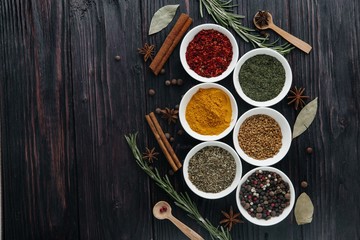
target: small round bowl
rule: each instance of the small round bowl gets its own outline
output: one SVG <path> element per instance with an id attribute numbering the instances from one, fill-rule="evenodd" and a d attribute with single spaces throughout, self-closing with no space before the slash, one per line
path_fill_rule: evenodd
<path id="1" fill-rule="evenodd" d="M 208 199 L 218 199 L 226 196 L 232 192 L 239 184 L 241 178 L 242 172 L 242 166 L 241 161 L 238 155 L 235 150 L 228 145 L 222 142 L 216 141 L 212 141 L 208 142 L 203 142 L 197 145 L 190 150 L 187 155 L 184 161 L 183 166 L 183 174 L 185 181 L 187 185 L 194 193 L 203 198 Z M 188 176 L 188 169 L 190 160 L 196 153 L 202 149 L 208 146 L 215 146 L 220 147 L 224 149 L 230 153 L 233 157 L 236 163 L 236 173 L 233 181 L 231 185 L 222 191 L 217 193 L 212 193 L 204 192 L 198 189 L 190 180 Z"/>
<path id="2" fill-rule="evenodd" d="M 280 222 L 286 218 L 290 213 L 292 210 L 294 206 L 295 200 L 295 190 L 293 185 L 291 181 L 287 175 L 281 171 L 275 168 L 271 167 L 258 167 L 256 168 L 251 170 L 244 175 L 241 180 L 237 187 L 236 192 L 236 202 L 242 216 L 244 216 L 248 221 L 260 226 L 269 226 L 274 225 Z M 280 175 L 283 180 L 289 184 L 290 196 L 290 205 L 286 207 L 280 215 L 276 217 L 272 217 L 268 220 L 262 219 L 257 219 L 256 217 L 252 217 L 244 208 L 241 204 L 240 199 L 240 195 L 241 185 L 247 180 L 249 176 L 258 170 L 269 171 L 274 172 Z"/>
<path id="3" fill-rule="evenodd" d="M 270 108 L 264 107 L 258 107 L 249 110 L 242 115 L 241 115 L 236 124 L 234 128 L 233 135 L 233 142 L 235 150 L 237 151 L 241 158 L 250 164 L 257 166 L 269 166 L 274 164 L 280 161 L 287 153 L 291 145 L 292 138 L 292 134 L 290 126 L 287 120 L 282 114 L 275 110 Z M 238 138 L 238 134 L 240 129 L 241 124 L 248 118 L 253 115 L 257 115 L 260 114 L 264 114 L 269 116 L 273 118 L 279 125 L 281 129 L 282 135 L 282 145 L 278 153 L 272 157 L 267 159 L 261 160 L 255 159 L 247 155 L 241 148 L 239 144 Z"/>
<path id="4" fill-rule="evenodd" d="M 288 62 L 284 56 L 274 50 L 267 48 L 259 48 L 250 51 L 245 54 L 241 57 L 237 63 L 233 73 L 233 82 L 236 90 L 239 95 L 243 100 L 251 105 L 261 107 L 265 107 L 275 105 L 285 97 L 289 91 L 292 83 L 292 71 Z M 285 70 L 285 80 L 284 85 L 280 93 L 274 98 L 270 100 L 266 101 L 256 101 L 250 98 L 244 93 L 240 84 L 239 77 L 239 73 L 242 66 L 248 59 L 256 55 L 268 55 L 276 58 L 281 63 Z"/>
<path id="5" fill-rule="evenodd" d="M 187 133 L 194 138 L 203 141 L 213 141 L 218 140 L 224 137 L 229 134 L 234 127 L 238 116 L 238 109 L 236 101 L 234 97 L 229 90 L 222 86 L 218 84 L 214 83 L 202 83 L 196 85 L 187 91 L 184 96 L 183 96 L 179 106 L 179 118 L 182 126 Z M 204 89 L 211 88 L 215 88 L 220 89 L 227 94 L 229 98 L 231 103 L 232 113 L 231 121 L 229 127 L 221 133 L 217 135 L 203 135 L 198 133 L 191 129 L 186 119 L 186 108 L 189 102 L 195 93 L 197 93 L 200 88 Z"/>
<path id="6" fill-rule="evenodd" d="M 233 70 L 239 57 L 239 51 L 237 43 L 235 37 L 225 28 L 219 25 L 215 24 L 204 24 L 197 26 L 192 29 L 187 33 L 182 41 L 180 48 L 180 58 L 182 65 L 187 73 L 193 78 L 201 82 L 216 82 L 221 80 L 227 77 Z M 225 35 L 230 41 L 232 45 L 232 49 L 233 53 L 232 60 L 229 65 L 227 69 L 221 75 L 214 77 L 209 78 L 201 76 L 191 69 L 188 64 L 186 58 L 186 53 L 188 45 L 201 30 L 208 30 L 211 29 L 215 30 Z"/>

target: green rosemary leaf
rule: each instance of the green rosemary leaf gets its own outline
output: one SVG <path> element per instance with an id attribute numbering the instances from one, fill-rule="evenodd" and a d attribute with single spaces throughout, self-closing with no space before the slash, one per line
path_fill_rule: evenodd
<path id="1" fill-rule="evenodd" d="M 208 231 L 212 239 L 225 240 L 231 240 L 231 236 L 228 230 L 224 231 L 223 227 L 219 229 L 217 227 L 213 226 L 209 220 L 203 218 L 199 212 L 195 204 L 191 199 L 187 193 L 179 193 L 175 190 L 170 181 L 167 175 L 162 178 L 156 168 L 152 169 L 149 166 L 142 158 L 142 156 L 138 148 L 136 143 L 137 133 L 133 134 L 125 135 L 125 138 L 132 152 L 137 164 L 139 165 L 141 169 L 151 177 L 159 187 L 163 189 L 175 201 L 175 205 L 182 209 L 201 226 Z"/>

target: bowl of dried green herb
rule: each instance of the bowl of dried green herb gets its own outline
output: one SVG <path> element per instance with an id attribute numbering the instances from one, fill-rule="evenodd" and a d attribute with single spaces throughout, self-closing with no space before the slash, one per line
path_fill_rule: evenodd
<path id="1" fill-rule="evenodd" d="M 235 38 L 231 32 L 225 28 L 217 24 L 202 24 L 193 28 L 187 33 L 182 41 L 180 48 L 180 58 L 182 66 L 191 77 L 201 82 L 216 82 L 221 80 L 231 74 L 237 62 L 239 55 L 238 45 Z"/>
<path id="2" fill-rule="evenodd" d="M 236 189 L 236 202 L 241 214 L 250 222 L 262 226 L 269 226 L 274 225 L 284 220 L 290 213 L 294 207 L 295 199 L 295 190 L 291 181 L 287 175 L 278 169 L 271 167 L 259 167 L 249 171 L 244 175 Z"/>
<path id="3" fill-rule="evenodd" d="M 273 50 L 268 48 L 261 48 L 249 51 L 240 58 L 235 67 L 233 74 L 233 83 L 236 90 L 240 97 L 246 102 L 254 106 L 265 107 L 274 105 L 283 99 L 288 93 L 292 83 L 292 71 L 288 62 L 284 56 Z"/>
<path id="4" fill-rule="evenodd" d="M 265 107 L 257 107 L 252 109 L 251 109 L 241 115 L 236 124 L 233 131 L 233 141 L 234 147 L 242 159 L 250 164 L 257 166 L 269 166 L 278 162 L 284 158 L 290 148 L 292 139 L 292 134 L 290 126 L 285 117 L 279 112 L 273 109 Z"/>
<path id="5" fill-rule="evenodd" d="M 215 141 L 208 142 L 203 142 L 197 145 L 190 150 L 185 159 L 183 165 L 183 173 L 185 181 L 190 190 L 199 196 L 208 199 L 218 199 L 226 196 L 232 192 L 238 185 L 240 181 L 242 173 L 242 165 L 239 156 L 233 148 L 223 142 Z"/>

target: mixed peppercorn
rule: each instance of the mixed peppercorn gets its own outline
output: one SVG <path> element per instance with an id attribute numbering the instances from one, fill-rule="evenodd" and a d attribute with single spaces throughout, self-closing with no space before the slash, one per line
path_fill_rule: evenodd
<path id="1" fill-rule="evenodd" d="M 284 181 L 280 175 L 274 172 L 268 171 L 258 170 L 251 174 L 248 178 L 242 185 L 240 191 L 240 200 L 243 207 L 252 217 L 256 217 L 258 219 L 263 219 L 267 220 L 273 217 L 279 216 L 283 212 L 286 207 L 290 205 L 290 199 L 291 197 L 289 185 L 288 183 Z"/>

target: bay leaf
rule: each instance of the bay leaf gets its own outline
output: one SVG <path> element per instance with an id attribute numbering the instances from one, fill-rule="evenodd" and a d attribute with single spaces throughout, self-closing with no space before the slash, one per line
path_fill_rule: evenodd
<path id="1" fill-rule="evenodd" d="M 296 202 L 295 207 L 294 213 L 296 220 L 297 224 L 300 225 L 311 223 L 313 218 L 314 207 L 312 202 L 310 198 L 306 193 L 302 193 L 298 198 Z"/>
<path id="2" fill-rule="evenodd" d="M 167 5 L 161 8 L 157 11 L 155 13 L 152 18 L 150 25 L 149 31 L 149 35 L 151 35 L 160 31 L 163 29 L 171 22 L 175 15 L 176 11 L 179 6 L 179 4 L 175 4 L 177 5 Z"/>
<path id="3" fill-rule="evenodd" d="M 308 103 L 299 113 L 296 119 L 293 130 L 293 139 L 297 137 L 307 130 L 313 121 L 316 115 L 318 106 L 318 98 L 315 98 L 315 99 Z"/>

